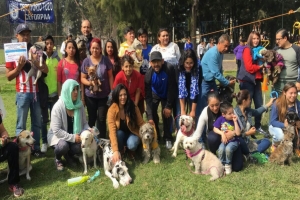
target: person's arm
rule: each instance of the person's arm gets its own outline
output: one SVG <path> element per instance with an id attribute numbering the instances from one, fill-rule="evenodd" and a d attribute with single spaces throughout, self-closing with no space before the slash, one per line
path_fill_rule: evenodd
<path id="1" fill-rule="evenodd" d="M 185 108 L 185 99 L 183 98 L 184 99 L 179 99 L 180 107 L 180 109 L 181 113 L 179 114 L 184 115 L 186 115 Z"/>
<path id="2" fill-rule="evenodd" d="M 213 130 L 215 133 L 220 135 L 221 137 L 221 141 L 226 144 L 228 141 L 228 140 L 223 130 L 222 132 L 219 128 L 215 127 L 214 126 Z"/>
<path id="3" fill-rule="evenodd" d="M 138 105 L 141 93 L 141 92 L 140 88 L 137 88 L 136 91 L 135 95 L 135 99 L 134 104 L 137 106 Z"/>
<path id="4" fill-rule="evenodd" d="M 215 78 L 216 79 L 224 86 L 230 85 L 228 84 L 231 82 L 224 77 L 219 68 L 219 62 L 220 62 L 219 58 L 217 54 L 217 52 L 209 52 L 211 53 L 211 57 L 210 62 L 207 63 L 208 67 Z"/>
<path id="5" fill-rule="evenodd" d="M 65 42 L 63 42 L 61 46 L 60 51 L 62 55 L 65 55 Z"/>
<path id="6" fill-rule="evenodd" d="M 250 73 L 254 73 L 260 70 L 261 68 L 262 67 L 258 65 L 253 63 L 252 60 L 251 51 L 250 53 L 251 49 L 249 48 L 245 48 L 243 52 L 242 56 L 244 63 L 246 71 Z"/>
<path id="7" fill-rule="evenodd" d="M 234 126 L 235 134 L 238 136 L 240 136 L 241 132 L 240 127 L 238 123 L 238 119 L 236 118 L 239 117 L 235 115 L 233 118 Z"/>
<path id="8" fill-rule="evenodd" d="M 63 80 L 62 73 L 63 73 L 62 62 L 65 62 L 63 58 L 58 64 L 57 69 L 57 86 L 58 96 L 60 96 L 62 85 L 62 78 Z"/>
<path id="9" fill-rule="evenodd" d="M 263 112 L 267 111 L 269 107 L 271 107 L 273 103 L 276 98 L 271 98 L 267 104 L 260 107 L 256 109 L 249 109 L 251 113 L 252 111 L 252 116 L 255 117 L 260 116 Z"/>
<path id="10" fill-rule="evenodd" d="M 177 44 L 174 43 L 175 47 L 175 53 L 177 61 L 179 62 L 179 60 L 181 56 L 180 50 Z"/>
<path id="11" fill-rule="evenodd" d="M 114 104 L 108 109 L 107 116 L 107 120 L 109 135 L 110 140 L 111 144 L 111 145 L 113 152 L 118 151 L 119 151 L 118 147 L 117 134 L 116 117 L 116 114 L 115 107 L 118 105 Z"/>
<path id="12" fill-rule="evenodd" d="M 113 82 L 114 82 L 113 78 L 112 69 L 111 69 L 107 71 L 108 75 L 109 81 L 110 90 L 112 91 L 113 87 Z"/>
<path id="13" fill-rule="evenodd" d="M 3 124 L 2 122 L 0 125 L 0 137 L 2 138 L 6 137 L 7 139 L 9 137 L 8 133 Z"/>
<path id="14" fill-rule="evenodd" d="M 194 118 L 195 118 L 196 113 L 197 103 L 192 103 L 192 107 L 189 115 L 190 116 Z"/>
<path id="15" fill-rule="evenodd" d="M 145 122 L 143 119 L 143 118 L 138 107 L 139 106 L 135 106 L 136 118 L 137 116 L 136 121 L 137 119 L 136 124 L 139 126 L 137 127 L 141 127 Z"/>
<path id="16" fill-rule="evenodd" d="M 200 57 L 200 43 L 197 47 L 197 55 L 199 59 Z"/>
<path id="17" fill-rule="evenodd" d="M 276 102 L 274 102 L 272 106 L 272 107 L 270 115 L 270 125 L 274 126 L 272 127 L 285 128 L 284 123 L 279 121 L 278 118 L 278 112 L 276 104 Z"/>
<path id="18" fill-rule="evenodd" d="M 208 123 L 208 120 L 207 109 L 210 109 L 207 107 L 205 107 L 202 111 L 198 120 L 197 126 L 195 131 L 193 135 L 194 138 L 198 141 L 202 135 L 202 134 L 203 133 L 205 126 L 207 130 L 208 127 L 206 127 Z"/>
<path id="19" fill-rule="evenodd" d="M 18 64 L 14 69 L 14 67 L 16 63 L 14 62 L 7 62 L 6 65 L 6 76 L 8 80 L 9 81 L 13 80 L 16 76 L 17 77 L 25 65 L 27 61 L 28 62 L 24 56 L 20 56 L 19 61 L 18 59 Z"/>
<path id="20" fill-rule="evenodd" d="M 240 45 L 239 45 L 235 47 L 233 51 L 235 55 L 235 57 L 237 53 Z"/>

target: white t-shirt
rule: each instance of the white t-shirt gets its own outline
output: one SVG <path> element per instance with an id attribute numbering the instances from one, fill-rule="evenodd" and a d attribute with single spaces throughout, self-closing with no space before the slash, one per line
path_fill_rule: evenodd
<path id="1" fill-rule="evenodd" d="M 178 65 L 179 63 L 180 56 L 181 56 L 179 48 L 177 44 L 172 42 L 171 41 L 167 47 L 162 47 L 158 44 L 155 45 L 151 50 L 150 55 L 153 51 L 157 51 L 161 52 L 162 56 L 164 60 L 165 61 L 173 65 Z"/>

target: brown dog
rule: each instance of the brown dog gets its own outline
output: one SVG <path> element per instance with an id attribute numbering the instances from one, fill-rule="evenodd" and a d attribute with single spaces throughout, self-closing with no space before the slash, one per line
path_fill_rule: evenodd
<path id="1" fill-rule="evenodd" d="M 276 163 L 280 165 L 288 164 L 289 166 L 292 162 L 293 150 L 293 140 L 295 136 L 295 131 L 294 126 L 290 125 L 288 127 L 284 129 L 284 138 L 282 142 L 279 145 L 272 153 L 270 156 L 269 161 L 272 162 Z"/>
<path id="2" fill-rule="evenodd" d="M 101 82 L 99 78 L 98 78 L 96 73 L 97 67 L 97 65 L 92 66 L 86 67 L 86 69 L 90 78 L 90 82 L 92 82 L 92 84 L 89 88 L 91 94 L 96 94 L 96 92 L 100 92 L 102 91 L 101 88 Z"/>

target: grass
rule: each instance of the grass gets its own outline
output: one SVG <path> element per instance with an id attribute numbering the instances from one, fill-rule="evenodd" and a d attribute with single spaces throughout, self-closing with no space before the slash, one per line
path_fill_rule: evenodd
<path id="1" fill-rule="evenodd" d="M 20 184 L 25 188 L 25 195 L 19 199 L 131 199 L 135 200 L 144 199 L 241 199 L 299 199 L 299 195 L 300 183 L 299 159 L 295 158 L 293 166 L 284 166 L 282 167 L 268 163 L 264 165 L 246 165 L 244 169 L 240 172 L 231 174 L 213 182 L 209 182 L 209 176 L 200 175 L 196 175 L 190 172 L 183 150 L 179 150 L 178 155 L 176 159 L 172 158 L 170 153 L 161 145 L 162 152 L 160 164 L 155 165 L 152 161 L 146 165 L 142 164 L 140 159 L 134 162 L 126 159 L 127 166 L 134 181 L 131 185 L 117 189 L 113 188 L 111 180 L 105 176 L 102 166 L 100 167 L 101 175 L 93 183 L 85 183 L 72 187 L 67 187 L 67 179 L 83 175 L 83 167 L 67 168 L 61 172 L 56 171 L 54 164 L 54 154 L 52 149 L 49 149 L 45 158 L 36 159 L 32 159 L 33 170 L 31 172 L 31 181 L 26 180 L 25 176 L 22 176 Z M 4 75 L 0 75 L 0 95 L 3 99 L 7 113 L 4 124 L 11 136 L 13 136 L 16 122 L 16 114 L 14 81 L 8 82 Z M 0 199 L 13 199 L 12 195 L 8 190 L 8 185 L 5 183 L 0 185 Z M 267 112 L 262 121 L 263 126 L 266 130 L 269 117 Z M 96 169 L 90 168 L 87 174 L 92 176 L 95 173 Z M 6 163 L 1 163 L 0 169 L 5 168 Z M 1 174 L 0 179 L 4 178 L 6 174 Z M 233 74 L 233 72 L 226 72 L 228 73 Z M 29 120 L 27 124 L 29 128 Z"/>

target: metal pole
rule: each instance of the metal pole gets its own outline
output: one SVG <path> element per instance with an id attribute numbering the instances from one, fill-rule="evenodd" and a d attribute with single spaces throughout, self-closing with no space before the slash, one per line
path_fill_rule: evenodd
<path id="1" fill-rule="evenodd" d="M 172 34 L 172 40 L 174 43 L 175 39 L 175 28 L 173 23 Z"/>
<path id="2" fill-rule="evenodd" d="M 284 0 L 282 0 L 282 15 L 283 13 L 283 8 Z M 282 17 L 282 29 L 283 27 L 283 15 Z"/>

